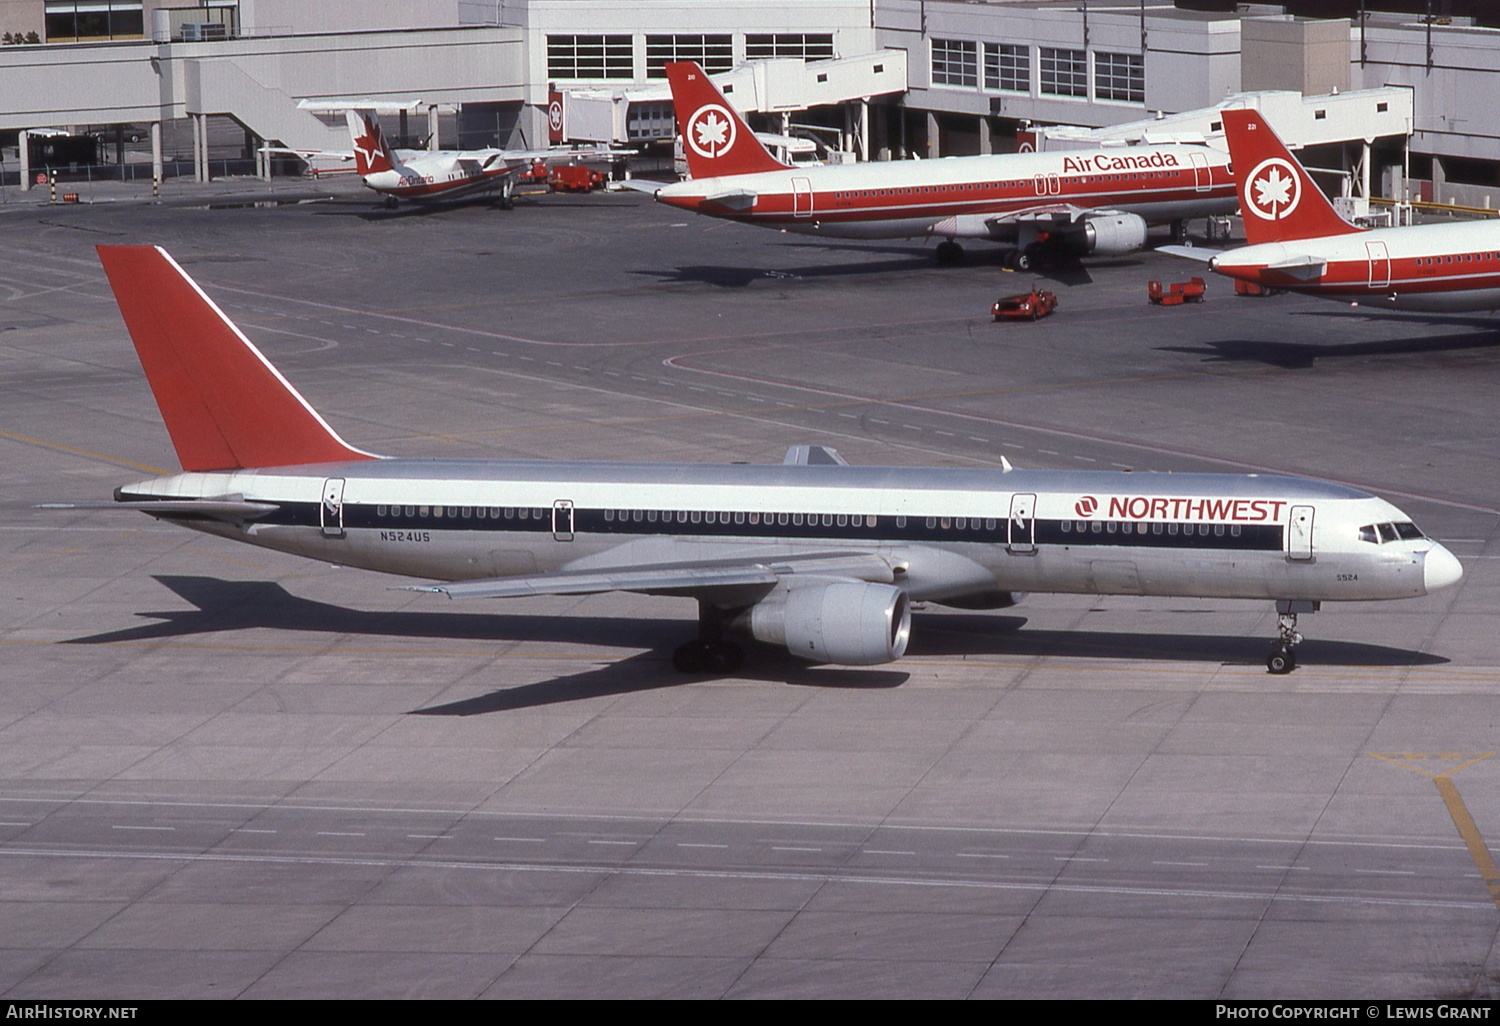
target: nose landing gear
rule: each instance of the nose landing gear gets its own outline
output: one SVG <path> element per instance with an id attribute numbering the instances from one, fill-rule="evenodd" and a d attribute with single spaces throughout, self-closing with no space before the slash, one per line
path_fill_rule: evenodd
<path id="1" fill-rule="evenodd" d="M 1294 670 L 1297 662 L 1294 649 L 1303 639 L 1303 635 L 1297 630 L 1298 612 L 1315 612 L 1321 607 L 1319 602 L 1303 600 L 1278 600 L 1276 604 L 1278 628 L 1278 636 L 1266 661 L 1268 672 L 1278 675 L 1288 674 Z"/>

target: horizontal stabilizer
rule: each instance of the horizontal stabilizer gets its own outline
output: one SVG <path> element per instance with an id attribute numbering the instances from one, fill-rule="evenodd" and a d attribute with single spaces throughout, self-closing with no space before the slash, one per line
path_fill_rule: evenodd
<path id="1" fill-rule="evenodd" d="M 754 206 L 758 197 L 756 193 L 747 190 L 736 188 L 715 193 L 704 197 L 704 202 L 722 205 L 735 210 L 748 210 Z"/>
<path id="2" fill-rule="evenodd" d="M 1266 265 L 1266 271 L 1273 271 L 1301 279 L 1308 280 L 1322 277 L 1328 267 L 1326 259 L 1311 255 L 1306 255 Z"/>
<path id="3" fill-rule="evenodd" d="M 277 510 L 280 506 L 270 503 L 235 500 L 161 500 L 155 501 L 62 503 L 40 504 L 33 508 L 52 510 L 108 511 L 127 510 L 144 512 L 153 516 L 192 519 L 207 519 L 235 523 L 261 518 Z"/>
<path id="4" fill-rule="evenodd" d="M 848 466 L 847 461 L 843 459 L 836 449 L 819 445 L 797 445 L 789 447 L 783 461 L 783 465 L 813 465 L 822 466 L 833 465 Z"/>
<path id="5" fill-rule="evenodd" d="M 616 184 L 628 189 L 654 196 L 669 183 L 634 178 L 622 180 Z"/>
<path id="6" fill-rule="evenodd" d="M 1184 245 L 1164 245 L 1156 248 L 1156 252 L 1207 263 L 1213 260 L 1221 251 L 1208 248 Z"/>

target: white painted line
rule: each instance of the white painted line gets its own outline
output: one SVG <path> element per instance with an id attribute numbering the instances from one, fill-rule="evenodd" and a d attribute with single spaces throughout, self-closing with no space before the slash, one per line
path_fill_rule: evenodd
<path id="1" fill-rule="evenodd" d="M 599 845 L 628 846 L 637 846 L 642 842 L 634 841 L 606 840 L 589 840 L 588 844 Z"/>
<path id="2" fill-rule="evenodd" d="M 678 842 L 678 847 L 693 848 L 728 849 L 729 845 L 725 844 L 696 843 L 682 842 Z"/>
<path id="3" fill-rule="evenodd" d="M 452 839 L 450 835 L 438 834 L 439 835 L 425 834 L 409 834 L 405 836 L 409 839 Z"/>
<path id="4" fill-rule="evenodd" d="M 513 837 L 504 836 L 491 838 L 498 842 L 536 843 L 545 843 L 545 839 L 541 838 L 523 837 Z"/>
<path id="5" fill-rule="evenodd" d="M 319 831 L 317 836 L 331 836 L 354 837 L 363 837 L 367 834 L 356 832 L 343 832 Z"/>
<path id="6" fill-rule="evenodd" d="M 1201 868 L 1206 868 L 1209 864 L 1198 862 L 1158 861 L 1153 861 L 1153 865 L 1186 867 Z"/>
<path id="7" fill-rule="evenodd" d="M 1389 875 L 1412 876 L 1417 875 L 1415 871 L 1377 870 L 1372 870 L 1354 869 L 1355 873 L 1371 875 Z"/>
<path id="8" fill-rule="evenodd" d="M 863 853 L 869 855 L 909 856 L 914 856 L 917 854 L 913 851 L 883 850 L 865 849 Z"/>
<path id="9" fill-rule="evenodd" d="M 1011 856 L 1007 854 L 987 853 L 977 853 L 959 852 L 956 857 L 978 858 L 1009 859 Z"/>
<path id="10" fill-rule="evenodd" d="M 236 828 L 234 832 L 250 833 L 255 834 L 275 834 L 279 831 L 272 829 L 250 828 Z"/>
<path id="11" fill-rule="evenodd" d="M 124 830 L 154 831 L 171 832 L 177 828 L 166 826 L 146 826 L 124 825 L 113 825 L 111 829 Z"/>
<path id="12" fill-rule="evenodd" d="M 821 852 L 822 848 L 808 847 L 778 846 L 773 846 L 771 850 L 778 851 L 807 852 Z"/>

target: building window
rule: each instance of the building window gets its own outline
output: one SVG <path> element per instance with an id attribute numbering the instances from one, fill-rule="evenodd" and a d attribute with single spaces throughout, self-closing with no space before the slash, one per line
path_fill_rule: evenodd
<path id="1" fill-rule="evenodd" d="M 985 47 L 984 68 L 984 88 L 990 91 L 1009 91 L 1030 93 L 1031 83 L 1030 48 L 1024 45 L 986 43 Z"/>
<path id="2" fill-rule="evenodd" d="M 1040 91 L 1045 94 L 1072 97 L 1087 97 L 1087 66 L 1085 51 L 1042 47 L 1040 51 Z"/>
<path id="3" fill-rule="evenodd" d="M 666 101 L 644 101 L 631 103 L 627 109 L 626 124 L 626 133 L 628 141 L 640 141 L 660 139 L 671 140 L 675 134 L 674 108 L 670 100 Z"/>
<path id="4" fill-rule="evenodd" d="M 831 33 L 779 33 L 775 34 L 746 34 L 746 56 L 748 60 L 779 58 L 797 58 L 808 61 L 834 58 L 833 37 Z"/>
<path id="5" fill-rule="evenodd" d="M 933 39 L 931 53 L 931 80 L 933 85 L 973 87 L 978 85 L 977 45 L 974 41 Z"/>
<path id="6" fill-rule="evenodd" d="M 718 35 L 677 34 L 673 35 L 647 35 L 646 40 L 647 78 L 661 79 L 666 77 L 665 68 L 666 63 L 682 61 L 697 61 L 709 75 L 729 71 L 733 65 L 732 38 L 729 34 Z"/>
<path id="7" fill-rule="evenodd" d="M 1111 100 L 1144 103 L 1144 63 L 1142 55 L 1096 52 L 1094 57 L 1095 67 L 1095 91 L 1097 100 Z"/>
<path id="8" fill-rule="evenodd" d="M 554 79 L 586 80 L 591 79 L 632 79 L 634 75 L 632 37 L 628 35 L 548 35 L 547 40 L 548 64 L 548 77 Z"/>
<path id="9" fill-rule="evenodd" d="M 90 39 L 143 39 L 143 3 L 139 0 L 45 0 L 45 25 L 47 42 L 69 42 Z"/>

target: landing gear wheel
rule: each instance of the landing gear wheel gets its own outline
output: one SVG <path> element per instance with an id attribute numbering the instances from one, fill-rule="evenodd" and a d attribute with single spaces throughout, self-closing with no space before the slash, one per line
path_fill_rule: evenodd
<path id="1" fill-rule="evenodd" d="M 384 199 L 384 205 L 385 209 L 392 210 L 396 209 L 398 205 L 397 197 L 388 195 Z"/>
<path id="2" fill-rule="evenodd" d="M 950 240 L 939 244 L 936 248 L 935 255 L 938 263 L 945 266 L 953 266 L 962 262 L 964 255 L 963 247 Z"/>
<path id="3" fill-rule="evenodd" d="M 1277 645 L 1266 659 L 1268 671 L 1273 674 L 1279 675 L 1290 674 L 1296 667 L 1296 658 L 1293 649 L 1289 646 Z"/>
<path id="4" fill-rule="evenodd" d="M 680 673 L 730 674 L 738 670 L 743 664 L 743 653 L 739 645 L 729 641 L 705 642 L 700 640 L 687 643 L 673 651 L 673 669 Z"/>
<path id="5" fill-rule="evenodd" d="M 674 670 L 680 673 L 692 673 L 701 672 L 705 666 L 709 645 L 700 641 L 693 641 L 682 645 L 674 650 L 672 660 Z"/>
<path id="6" fill-rule="evenodd" d="M 499 206 L 504 210 L 510 210 L 514 209 L 513 183 L 507 181 L 502 185 L 499 200 Z"/>
<path id="7" fill-rule="evenodd" d="M 1032 270 L 1034 263 L 1033 255 L 1029 248 L 1015 252 L 1010 261 L 1015 270 L 1024 272 Z"/>

